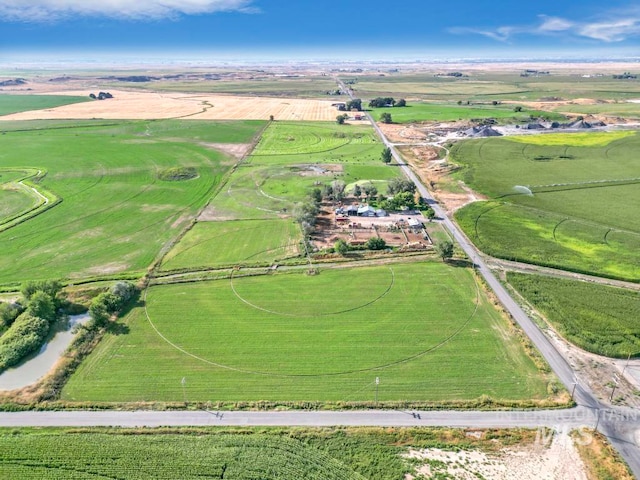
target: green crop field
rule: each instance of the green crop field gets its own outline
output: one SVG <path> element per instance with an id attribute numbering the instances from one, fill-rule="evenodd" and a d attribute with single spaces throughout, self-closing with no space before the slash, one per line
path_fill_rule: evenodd
<path id="1" fill-rule="evenodd" d="M 0 232 L 0 283 L 15 283 L 30 279 L 49 278 L 79 278 L 140 273 L 148 267 L 163 246 L 180 232 L 212 195 L 221 179 L 232 163 L 227 157 L 204 144 L 211 142 L 248 143 L 264 122 L 214 122 L 156 121 L 152 122 L 114 122 L 93 127 L 84 122 L 75 128 L 71 122 L 48 129 L 42 122 L 33 130 L 25 128 L 8 132 L 2 136 L 0 155 L 4 171 L 32 170 L 41 173 L 33 182 L 40 195 L 55 195 L 60 201 L 41 213 Z M 187 167 L 196 173 L 194 178 L 171 182 L 163 176 L 163 172 Z M 15 198 L 11 208 L 16 211 L 27 200 Z"/>
<path id="2" fill-rule="evenodd" d="M 37 206 L 39 202 L 38 198 L 30 188 L 18 182 L 25 177 L 25 172 L 18 170 L 8 170 L 0 169 L 0 227 L 11 219 L 15 218 Z"/>
<path id="3" fill-rule="evenodd" d="M 526 354 L 506 323 L 477 286 L 469 270 L 436 262 L 374 267 L 322 270 L 319 275 L 307 276 L 302 270 L 269 275 L 150 287 L 143 306 L 134 309 L 125 321 L 130 332 L 126 335 L 108 335 L 68 381 L 61 398 L 72 401 L 260 401 L 374 401 L 376 376 L 380 378 L 379 401 L 438 401 L 475 399 L 485 394 L 495 399 L 521 400 L 546 398 L 546 381 Z"/>
<path id="4" fill-rule="evenodd" d="M 336 90 L 336 83 L 329 77 L 320 77 L 292 78 L 271 78 L 247 80 L 195 80 L 191 81 L 181 80 L 168 81 L 163 80 L 146 83 L 130 82 L 121 82 L 113 83 L 113 88 L 125 86 L 129 88 L 146 89 L 157 91 L 211 93 L 215 94 L 220 93 L 242 95 L 299 98 L 334 98 L 327 95 L 327 91 L 332 92 Z"/>
<path id="5" fill-rule="evenodd" d="M 268 263 L 299 254 L 301 236 L 300 227 L 291 219 L 269 219 L 265 220 L 253 220 L 217 222 L 198 222 L 163 260 L 161 270 L 169 270 L 179 268 L 214 267 L 242 263 Z"/>
<path id="6" fill-rule="evenodd" d="M 640 102 L 615 102 L 611 103 L 599 103 L 592 105 L 565 105 L 554 108 L 555 111 L 560 112 L 568 112 L 586 115 L 590 115 L 601 114 L 611 116 L 616 116 L 635 119 L 640 118 Z M 635 95 L 640 97 L 640 92 Z"/>
<path id="7" fill-rule="evenodd" d="M 339 125 L 323 122 L 274 122 L 266 129 L 252 154 L 237 169 L 220 192 L 213 200 L 208 208 L 211 218 L 217 220 L 244 219 L 262 219 L 290 217 L 297 203 L 304 202 L 313 188 L 339 180 L 350 186 L 356 182 L 374 181 L 382 193 L 386 181 L 401 174 L 397 168 L 384 165 L 380 158 L 382 147 L 370 126 Z"/>
<path id="8" fill-rule="evenodd" d="M 492 201 L 474 203 L 458 211 L 455 216 L 465 231 L 482 250 L 494 256 L 636 281 L 640 280 L 637 266 L 640 261 L 640 217 L 634 213 L 640 210 L 640 162 L 636 153 L 640 147 L 640 135 L 632 132 L 595 133 L 549 134 L 508 139 L 488 139 L 458 143 L 453 150 L 453 160 L 463 166 L 461 176 L 472 188 L 491 197 Z"/>
<path id="9" fill-rule="evenodd" d="M 629 355 L 636 357 L 640 355 L 640 326 L 637 321 L 640 316 L 640 292 L 573 280 L 508 272 L 507 281 L 529 302 L 544 315 L 553 326 L 567 339 L 585 350 L 601 355 L 626 359 Z"/>
<path id="10" fill-rule="evenodd" d="M 60 95 L 20 95 L 0 94 L 0 116 L 26 111 L 53 108 L 70 104 L 83 102 L 92 100 L 88 97 L 84 97 Z M 0 129 L 2 128 L 0 123 Z"/>
<path id="11" fill-rule="evenodd" d="M 503 73 L 487 71 L 463 72 L 469 76 L 460 77 L 436 76 L 432 73 L 397 73 L 381 75 L 358 75 L 356 82 L 353 86 L 356 95 L 364 99 L 389 96 L 397 98 L 406 97 L 432 101 L 491 101 L 495 100 L 532 101 L 548 98 L 559 98 L 566 99 L 589 98 L 608 101 L 617 101 L 640 98 L 640 83 L 614 79 L 609 75 L 585 78 L 580 75 L 566 72 L 553 72 L 549 75 L 521 77 L 519 73 Z M 355 79 L 355 76 L 340 75 L 343 80 Z M 565 111 L 572 111 L 572 105 Z"/>
<path id="12" fill-rule="evenodd" d="M 462 429 L 416 428 L 227 428 L 168 428 L 146 429 L 98 428 L 76 429 L 51 428 L 41 429 L 0 429 L 0 477 L 15 480 L 40 479 L 44 480 L 64 478 L 78 480 L 101 478 L 172 479 L 223 479 L 338 480 L 396 480 L 416 471 L 421 464 L 405 457 L 411 449 L 434 448 L 456 451 L 460 449 L 495 453 L 506 447 L 534 444 L 536 431 L 520 429 L 483 431 L 483 435 L 475 436 Z M 447 465 L 438 462 L 440 470 Z"/>
<path id="13" fill-rule="evenodd" d="M 386 112 L 391 114 L 394 123 L 408 123 L 426 121 L 450 121 L 491 118 L 501 121 L 521 123 L 531 121 L 531 117 L 537 118 L 541 117 L 553 121 L 562 121 L 566 118 L 560 114 L 541 111 L 524 109 L 520 112 L 515 112 L 513 106 L 505 105 L 492 106 L 488 105 L 470 105 L 410 103 L 405 107 L 397 107 L 375 108 L 372 113 L 375 119 L 379 120 L 382 113 Z"/>

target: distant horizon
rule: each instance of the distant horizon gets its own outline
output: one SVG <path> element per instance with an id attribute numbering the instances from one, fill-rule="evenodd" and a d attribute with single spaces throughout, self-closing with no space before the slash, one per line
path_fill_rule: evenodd
<path id="1" fill-rule="evenodd" d="M 565 54 L 547 52 L 538 54 L 531 52 L 514 53 L 508 56 L 484 55 L 480 54 L 464 56 L 457 52 L 447 56 L 443 54 L 430 56 L 389 54 L 373 57 L 362 54 L 354 53 L 338 56 L 316 52 L 311 54 L 283 52 L 279 54 L 264 54 L 237 52 L 194 53 L 166 52 L 91 52 L 74 51 L 70 52 L 23 52 L 0 56 L 0 67 L 9 67 L 20 65 L 76 65 L 80 66 L 119 65 L 124 67 L 128 65 L 161 66 L 203 66 L 230 64 L 242 64 L 307 65 L 312 64 L 377 65 L 400 65 L 431 64 L 441 66 L 463 64 L 556 63 L 566 64 L 579 63 L 592 63 L 596 64 L 619 63 L 640 64 L 640 54 L 629 55 Z"/>

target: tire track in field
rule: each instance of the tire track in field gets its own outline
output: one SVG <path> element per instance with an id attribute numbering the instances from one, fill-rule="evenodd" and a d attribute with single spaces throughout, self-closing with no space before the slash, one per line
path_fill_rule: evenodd
<path id="1" fill-rule="evenodd" d="M 395 275 L 393 269 L 390 268 L 391 276 L 391 280 L 384 292 L 377 297 L 364 304 L 351 308 L 339 311 L 324 313 L 313 315 L 302 315 L 273 311 L 256 305 L 243 298 L 236 290 L 233 281 L 233 270 L 230 277 L 230 286 L 235 296 L 241 301 L 251 307 L 271 314 L 296 318 L 314 318 L 337 315 L 350 312 L 364 308 L 380 300 L 387 295 L 394 285 L 395 281 Z"/>

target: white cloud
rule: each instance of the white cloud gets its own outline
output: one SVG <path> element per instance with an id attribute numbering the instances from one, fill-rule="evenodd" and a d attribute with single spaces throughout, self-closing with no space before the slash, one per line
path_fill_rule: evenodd
<path id="1" fill-rule="evenodd" d="M 461 27 L 457 27 L 449 28 L 448 31 L 455 34 L 469 34 L 467 33 L 482 35 L 495 40 L 500 41 L 507 41 L 516 31 L 515 27 L 504 26 L 506 27 L 500 27 L 494 30 L 480 29 Z"/>
<path id="2" fill-rule="evenodd" d="M 575 24 L 572 22 L 562 18 L 557 17 L 553 17 L 541 16 L 543 20 L 542 24 L 537 27 L 538 31 L 543 32 L 558 32 L 570 30 Z"/>
<path id="3" fill-rule="evenodd" d="M 517 35 L 521 34 L 542 36 L 556 35 L 566 35 L 591 39 L 609 43 L 623 41 L 633 37 L 640 36 L 640 8 L 635 7 L 630 9 L 606 12 L 597 18 L 586 21 L 574 21 L 559 17 L 540 15 L 540 20 L 536 25 L 502 26 L 493 29 L 471 28 L 452 28 L 448 30 L 455 34 L 473 33 L 485 36 L 498 41 L 507 42 Z"/>
<path id="4" fill-rule="evenodd" d="M 258 10 L 252 6 L 253 0 L 84 0 L 0 0 L 0 20 L 36 22 L 48 21 L 77 16 L 107 17 L 133 19 L 155 19 L 185 15 L 191 15 L 230 11 L 237 11 L 245 13 L 254 13 Z"/>
<path id="5" fill-rule="evenodd" d="M 640 18 L 628 18 L 630 19 L 613 20 L 615 21 L 585 24 L 579 27 L 577 33 L 582 36 L 593 39 L 609 42 L 617 42 L 622 41 L 630 37 L 640 35 Z"/>

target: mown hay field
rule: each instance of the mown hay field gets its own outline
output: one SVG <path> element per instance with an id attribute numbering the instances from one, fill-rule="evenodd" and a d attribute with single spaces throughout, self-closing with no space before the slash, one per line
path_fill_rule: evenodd
<path id="1" fill-rule="evenodd" d="M 337 113 L 330 100 L 325 100 L 205 94 L 165 93 L 154 93 L 142 91 L 109 90 L 114 98 L 54 107 L 39 106 L 35 105 L 32 109 L 0 117 L 2 121 L 16 120 L 103 119 L 168 119 L 187 118 L 195 120 L 269 120 L 271 115 L 277 120 L 303 121 L 326 121 L 335 120 Z M 59 94 L 75 98 L 80 95 L 89 95 L 86 91 L 67 91 Z"/>

